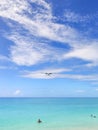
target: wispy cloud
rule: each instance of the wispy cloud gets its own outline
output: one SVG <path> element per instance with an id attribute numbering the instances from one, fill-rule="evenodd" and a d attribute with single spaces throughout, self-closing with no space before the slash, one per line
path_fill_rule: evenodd
<path id="1" fill-rule="evenodd" d="M 85 61 L 89 61 L 90 63 L 86 65 L 89 66 L 94 66 L 98 65 L 98 58 L 97 53 L 98 47 L 98 43 L 95 41 L 96 42 L 92 42 L 88 44 L 84 45 L 84 44 L 80 47 L 76 46 L 78 47 L 74 48 L 68 53 L 63 56 L 66 58 L 79 58 Z"/>
<path id="2" fill-rule="evenodd" d="M 57 41 L 62 43 L 66 43 L 73 44 L 69 42 L 75 41 L 78 37 L 77 38 L 78 33 L 75 29 L 67 25 L 64 25 L 54 22 L 54 17 L 52 13 L 52 8 L 50 4 L 42 0 L 37 0 L 28 2 L 27 0 L 25 2 L 24 0 L 20 1 L 18 0 L 14 1 L 12 0 L 9 2 L 6 0 L 2 1 L 0 1 L 0 16 L 9 20 L 6 22 L 9 24 L 12 29 L 12 34 L 11 32 L 7 34 L 7 38 L 11 40 L 15 43 L 11 48 L 10 51 L 11 55 L 11 60 L 17 64 L 20 65 L 30 65 L 37 64 L 37 63 L 45 61 L 45 59 L 48 59 L 48 61 L 51 61 L 49 57 L 55 56 L 54 57 L 54 59 L 60 59 L 60 52 L 62 56 L 62 54 L 61 51 L 59 51 L 51 46 L 49 44 L 50 41 Z M 36 6 L 36 8 L 30 6 L 33 6 L 34 3 Z M 17 23 L 13 23 L 12 21 L 16 22 Z M 25 33 L 26 36 L 24 36 L 23 34 Z M 46 40 L 47 38 L 47 43 L 45 42 Z M 30 36 L 27 38 L 25 37 L 28 36 Z"/>
<path id="3" fill-rule="evenodd" d="M 30 33 L 35 36 L 40 37 L 49 38 L 47 39 L 63 42 L 67 41 L 64 39 L 69 39 L 70 41 L 70 37 L 72 39 L 76 37 L 76 33 L 78 34 L 75 29 L 74 29 L 67 25 L 62 25 L 54 22 L 54 16 L 52 14 L 52 9 L 50 5 L 44 1 L 42 0 L 30 1 L 30 3 L 26 0 L 27 1 L 22 0 L 20 3 L 18 0 L 15 1 L 11 0 L 9 4 L 7 0 L 4 0 L 4 2 L 0 1 L 0 16 L 1 16 L 10 20 L 12 20 L 16 22 L 21 25 L 24 29 L 28 30 L 29 32 Z M 36 4 L 36 10 L 35 8 L 31 8 L 31 4 Z M 12 11 L 13 9 L 13 13 Z M 33 17 L 30 17 L 31 16 Z"/>
<path id="4" fill-rule="evenodd" d="M 82 74 L 75 74 L 74 75 L 73 70 L 69 69 L 65 68 L 67 69 L 63 68 L 51 69 L 53 68 L 49 69 L 43 69 L 35 71 L 26 71 L 22 72 L 21 76 L 23 77 L 30 78 L 43 79 L 47 79 L 60 78 L 73 79 L 74 80 L 87 81 L 98 82 L 98 75 L 96 74 L 90 74 L 92 75 L 88 74 L 90 75 L 84 74 L 86 75 Z M 51 75 L 47 75 L 46 73 L 51 73 Z"/>
<path id="5" fill-rule="evenodd" d="M 15 89 L 14 96 L 17 96 L 21 94 L 21 90 L 20 89 L 17 89 L 16 91 Z"/>
<path id="6" fill-rule="evenodd" d="M 69 10 L 65 10 L 64 17 L 63 19 L 68 22 L 75 23 L 89 23 L 92 19 L 93 21 L 95 17 L 96 19 L 98 15 L 97 11 L 95 14 L 90 14 L 82 15 L 73 11 Z"/>
<path id="7" fill-rule="evenodd" d="M 93 74 L 89 75 L 87 75 L 79 74 L 81 75 L 77 74 L 65 74 L 61 77 L 65 78 L 78 80 L 85 81 L 98 81 L 98 75 Z"/>
<path id="8" fill-rule="evenodd" d="M 26 71 L 21 75 L 22 77 L 33 78 L 43 79 L 47 79 L 60 78 L 62 74 L 62 73 L 67 72 L 72 70 L 63 68 L 54 69 L 50 68 L 52 69 L 44 69 L 31 72 L 32 71 Z M 51 73 L 51 75 L 47 75 L 46 73 Z"/>
<path id="9" fill-rule="evenodd" d="M 68 59 L 75 58 L 80 59 L 84 61 L 88 61 L 90 63 L 86 65 L 89 66 L 98 66 L 98 59 L 97 55 L 98 45 L 97 46 L 98 40 L 89 39 L 85 37 L 74 27 L 70 26 L 70 24 L 62 24 L 58 23 L 55 19 L 57 17 L 53 15 L 52 10 L 52 5 L 47 2 L 43 0 L 20 0 L 22 1 L 16 0 L 2 0 L 4 1 L 0 1 L 0 17 L 7 20 L 6 21 L 6 22 L 11 29 L 10 33 L 5 30 L 6 34 L 5 37 L 12 41 L 13 43 L 14 44 L 10 46 L 10 52 L 9 57 L 10 61 L 20 66 L 30 66 L 35 65 L 40 63 L 44 63 L 58 61 L 64 61 Z M 37 78 L 66 78 L 84 80 L 97 80 L 96 75 L 91 76 L 85 75 L 63 74 L 63 71 L 59 71 L 55 70 L 56 72 L 52 70 L 55 74 L 51 75 L 51 77 L 45 75 L 38 70 L 37 72 L 28 72 L 23 75 L 24 77 Z M 91 16 L 81 16 L 78 14 L 73 13 L 75 12 L 66 11 L 65 13 L 65 17 L 67 21 L 81 22 L 84 21 L 88 20 Z M 64 50 L 64 48 L 62 48 L 54 47 L 54 42 L 58 42 L 60 45 L 64 45 L 68 44 L 70 48 L 68 50 Z M 8 58 L 4 56 L 0 56 L 0 59 L 6 59 Z M 49 70 L 44 70 L 47 71 Z"/>
<path id="10" fill-rule="evenodd" d="M 10 56 L 12 61 L 19 65 L 24 65 L 28 66 L 33 65 L 39 63 L 40 63 L 46 62 L 51 61 L 49 62 L 54 61 L 62 59 L 60 58 L 60 54 L 62 55 L 64 51 L 63 51 L 60 49 L 50 46 L 47 42 L 48 41 L 45 41 L 41 40 L 41 41 L 38 39 L 32 39 L 32 38 L 30 35 L 29 38 L 27 38 L 24 36 L 22 36 L 16 33 L 15 35 L 11 36 L 9 36 L 9 40 L 10 38 L 13 42 L 14 40 L 15 45 L 10 48 L 11 49 L 11 53 Z"/>

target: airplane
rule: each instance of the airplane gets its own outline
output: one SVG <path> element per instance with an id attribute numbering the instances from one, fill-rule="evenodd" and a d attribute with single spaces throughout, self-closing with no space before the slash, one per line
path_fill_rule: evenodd
<path id="1" fill-rule="evenodd" d="M 53 74 L 54 73 L 50 73 L 46 72 L 45 74 L 49 76 Z"/>

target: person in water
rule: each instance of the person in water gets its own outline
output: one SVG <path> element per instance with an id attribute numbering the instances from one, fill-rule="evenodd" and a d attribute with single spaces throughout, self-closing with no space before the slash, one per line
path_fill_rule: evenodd
<path id="1" fill-rule="evenodd" d="M 39 123 L 43 123 L 42 122 L 39 118 L 37 122 Z"/>
<path id="2" fill-rule="evenodd" d="M 91 115 L 92 118 L 96 118 L 96 116 L 92 114 Z"/>

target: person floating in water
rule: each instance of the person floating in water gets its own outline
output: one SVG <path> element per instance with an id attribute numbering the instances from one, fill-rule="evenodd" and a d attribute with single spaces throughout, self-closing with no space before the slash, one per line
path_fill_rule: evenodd
<path id="1" fill-rule="evenodd" d="M 94 118 L 96 118 L 95 114 L 93 117 Z"/>
<path id="2" fill-rule="evenodd" d="M 42 122 L 39 118 L 37 122 L 39 123 L 43 123 Z"/>
<path id="3" fill-rule="evenodd" d="M 92 118 L 96 118 L 96 116 L 92 114 L 91 115 Z"/>

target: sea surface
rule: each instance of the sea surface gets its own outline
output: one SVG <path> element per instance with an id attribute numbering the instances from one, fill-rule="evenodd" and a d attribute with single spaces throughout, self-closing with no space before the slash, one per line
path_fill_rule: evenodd
<path id="1" fill-rule="evenodd" d="M 98 130 L 98 98 L 0 98 L 0 130 Z M 42 123 L 38 123 L 37 121 L 38 119 L 42 120 Z"/>

